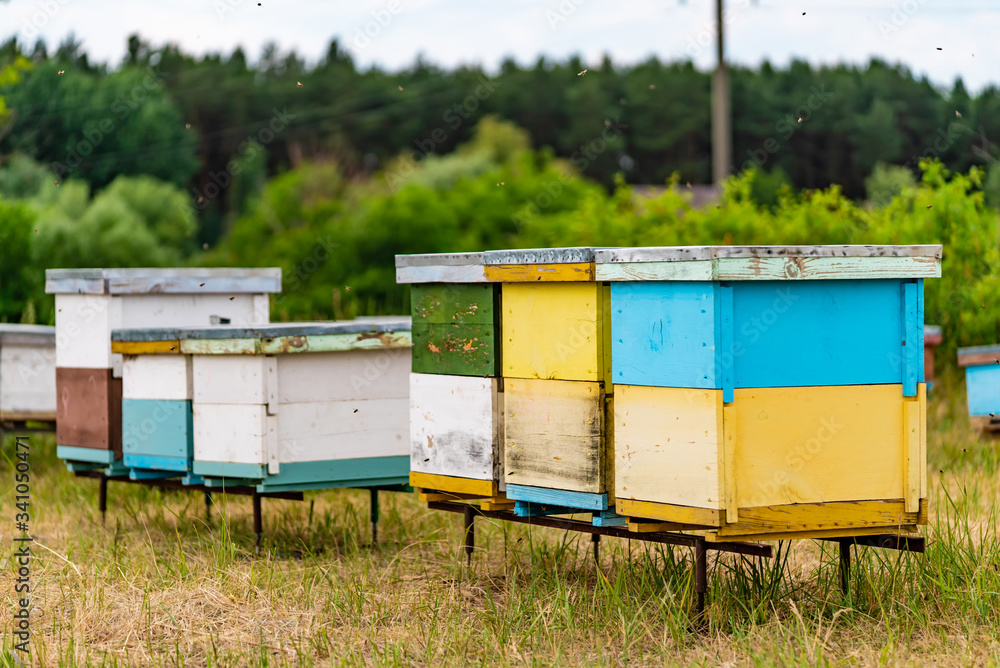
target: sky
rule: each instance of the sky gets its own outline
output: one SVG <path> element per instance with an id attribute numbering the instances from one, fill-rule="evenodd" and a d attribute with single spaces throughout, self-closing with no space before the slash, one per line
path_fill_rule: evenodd
<path id="1" fill-rule="evenodd" d="M 0 37 L 16 36 L 30 46 L 41 36 L 51 48 L 73 32 L 93 60 L 120 64 L 129 34 L 137 33 L 155 46 L 170 41 L 189 53 L 230 52 L 240 44 L 252 62 L 269 40 L 314 62 L 323 56 L 331 39 L 337 38 L 362 68 L 375 64 L 391 70 L 410 66 L 419 54 L 437 65 L 478 64 L 492 70 L 507 56 L 525 65 L 542 55 L 561 60 L 575 53 L 594 66 L 607 53 L 616 64 L 633 64 L 656 54 L 661 60 L 692 60 L 702 70 L 715 66 L 715 3 L 710 0 L 264 0 L 131 0 L 9 0 L 0 3 Z M 900 0 L 886 1 L 842 0 L 726 0 L 724 24 L 727 61 L 755 67 L 765 60 L 782 67 L 796 57 L 814 64 L 867 63 L 872 56 L 908 66 L 917 76 L 927 75 L 935 85 L 950 88 L 958 76 L 972 92 L 1000 82 L 1000 3 L 995 0 Z"/>

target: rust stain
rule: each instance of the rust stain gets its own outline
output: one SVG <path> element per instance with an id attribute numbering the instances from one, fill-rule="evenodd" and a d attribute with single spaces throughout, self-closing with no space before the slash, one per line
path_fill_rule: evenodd
<path id="1" fill-rule="evenodd" d="M 428 449 L 430 449 L 434 447 L 433 437 L 431 435 L 427 435 L 427 440 L 428 444 L 427 445 Z"/>
<path id="2" fill-rule="evenodd" d="M 292 336 L 288 337 L 282 337 L 278 339 L 279 343 L 279 352 L 283 353 L 290 352 L 295 352 L 304 350 L 308 348 L 308 339 L 304 336 Z M 270 343 L 275 339 L 263 339 L 263 343 Z"/>
<path id="3" fill-rule="evenodd" d="M 473 341 L 469 339 L 463 347 L 463 350 L 468 351 L 472 351 L 476 349 L 476 346 L 473 345 Z"/>

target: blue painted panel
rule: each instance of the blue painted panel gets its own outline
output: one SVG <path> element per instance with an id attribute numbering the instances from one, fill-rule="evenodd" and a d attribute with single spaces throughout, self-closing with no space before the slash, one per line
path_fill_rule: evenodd
<path id="1" fill-rule="evenodd" d="M 171 457 L 164 457 L 144 455 L 136 455 L 125 452 L 123 459 L 125 466 L 131 469 L 177 472 L 182 474 L 191 471 L 191 460 L 185 458 Z"/>
<path id="2" fill-rule="evenodd" d="M 916 396 L 918 382 L 923 374 L 924 343 L 923 318 L 923 313 L 918 292 L 920 287 L 914 282 L 902 284 L 903 294 L 903 323 L 904 329 L 902 350 L 903 354 L 903 396 L 911 397 Z"/>
<path id="3" fill-rule="evenodd" d="M 719 309 L 720 335 L 721 346 L 717 349 L 716 362 L 716 367 L 723 391 L 723 403 L 730 403 L 734 401 L 735 378 L 735 369 L 737 358 L 737 350 L 735 346 L 735 322 L 734 289 L 729 285 L 723 285 L 720 289 Z"/>
<path id="4" fill-rule="evenodd" d="M 560 506 L 546 505 L 522 501 L 515 502 L 514 514 L 519 517 L 539 517 L 553 515 L 574 514 L 574 509 Z"/>
<path id="5" fill-rule="evenodd" d="M 618 515 L 612 510 L 594 512 L 592 522 L 593 526 L 606 527 L 620 527 L 627 526 L 628 522 L 625 516 Z"/>
<path id="6" fill-rule="evenodd" d="M 122 433 L 123 455 L 142 455 L 156 457 L 169 457 L 189 460 L 193 458 L 193 414 L 190 400 L 164 400 L 122 399 Z"/>
<path id="7" fill-rule="evenodd" d="M 57 457 L 65 461 L 84 462 L 105 465 L 110 464 L 114 462 L 114 452 L 109 450 L 104 450 L 71 446 L 65 446 L 57 445 Z"/>
<path id="8" fill-rule="evenodd" d="M 611 314 L 613 382 L 621 384 L 710 388 L 718 388 L 714 358 L 720 341 L 717 326 L 718 284 L 710 282 L 611 282 Z"/>
<path id="9" fill-rule="evenodd" d="M 991 413 L 1000 414 L 1000 365 L 966 366 L 966 386 L 969 412 L 970 416 L 987 416 Z"/>
<path id="10" fill-rule="evenodd" d="M 607 494 L 588 493 L 544 488 L 529 486 L 507 484 L 506 495 L 508 499 L 546 505 L 595 511 L 608 510 L 608 501 Z"/>
<path id="11" fill-rule="evenodd" d="M 904 364 L 904 295 L 908 289 L 912 302 L 908 318 L 918 343 L 922 341 L 922 284 L 908 283 L 913 287 L 905 289 L 901 280 L 748 281 L 723 284 L 666 282 L 620 283 L 612 284 L 612 361 L 614 382 L 623 384 L 728 389 L 730 373 L 735 388 L 846 385 L 903 383 Z M 914 346 L 921 352 L 912 362 L 911 378 L 923 378 L 922 346 Z M 732 326 L 730 331 L 728 301 L 724 291 L 732 286 Z M 732 330 L 732 346 L 726 339 Z"/>

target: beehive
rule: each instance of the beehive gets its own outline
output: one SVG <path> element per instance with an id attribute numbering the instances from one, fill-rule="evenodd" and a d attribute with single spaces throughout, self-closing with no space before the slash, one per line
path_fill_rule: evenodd
<path id="1" fill-rule="evenodd" d="M 958 352 L 958 363 L 965 371 L 968 412 L 972 426 L 991 435 L 996 435 L 1000 430 L 1000 345 L 959 348 Z"/>
<path id="2" fill-rule="evenodd" d="M 269 318 L 269 293 L 280 291 L 280 269 L 224 269 L 55 269 L 46 271 L 46 293 L 55 294 L 56 316 L 56 337 L 57 449 L 59 457 L 67 461 L 71 470 L 105 469 L 110 474 L 122 474 L 122 355 L 111 351 L 111 333 L 113 329 L 167 326 L 207 326 L 216 322 L 248 325 L 266 323 Z"/>
<path id="3" fill-rule="evenodd" d="M 615 249 L 596 252 L 596 279 L 610 282 L 612 371 L 615 399 L 613 442 L 617 512 L 635 519 L 660 521 L 666 526 L 709 529 L 711 538 L 831 537 L 910 529 L 926 521 L 926 406 L 923 361 L 923 278 L 940 276 L 941 247 L 812 246 L 808 247 L 708 247 Z"/>
<path id="4" fill-rule="evenodd" d="M 501 373 L 502 348 L 499 340 L 500 288 L 486 280 L 483 253 L 463 253 L 396 256 L 397 282 L 411 285 L 411 310 L 413 326 L 413 366 L 410 381 L 410 483 L 417 488 L 479 498 L 499 499 L 505 487 L 503 478 L 502 421 L 503 391 Z"/>
<path id="5" fill-rule="evenodd" d="M 22 423 L 30 421 L 55 422 L 56 406 L 55 369 L 56 365 L 55 350 L 56 340 L 54 327 L 14 324 L 0 324 L 0 423 Z"/>
<path id="6" fill-rule="evenodd" d="M 602 512 L 614 507 L 612 461 L 605 452 L 612 405 L 608 287 L 594 281 L 594 248 L 566 248 L 494 251 L 484 253 L 486 279 L 500 283 L 501 303 L 502 370 L 504 393 L 504 461 L 507 498 L 522 502 L 521 511 L 531 512 L 526 503 Z"/>
<path id="7" fill-rule="evenodd" d="M 409 470 L 408 424 L 408 378 L 410 370 L 410 324 L 408 319 L 379 319 L 370 321 L 274 324 L 249 327 L 172 328 L 114 332 L 116 349 L 127 349 L 127 342 L 145 340 L 157 353 L 126 357 L 126 388 L 132 387 L 131 372 L 141 381 L 151 380 L 165 368 L 164 362 L 175 361 L 176 382 L 167 383 L 179 394 L 188 387 L 191 419 L 184 423 L 184 406 L 170 412 L 163 392 L 150 403 L 164 413 L 179 417 L 131 449 L 126 439 L 126 462 L 157 470 L 190 471 L 191 479 L 209 486 L 256 485 L 259 492 L 406 484 Z M 173 468 L 161 465 L 157 458 L 172 459 Z M 144 367 L 137 364 L 145 357 L 157 361 Z M 146 407 L 135 418 L 150 420 Z M 133 406 L 126 400 L 125 411 Z"/>

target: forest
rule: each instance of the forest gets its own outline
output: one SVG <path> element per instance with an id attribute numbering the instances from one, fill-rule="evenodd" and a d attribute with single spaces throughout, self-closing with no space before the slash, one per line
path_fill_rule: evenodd
<path id="1" fill-rule="evenodd" d="M 1000 90 L 991 87 L 971 95 L 959 80 L 945 90 L 899 66 L 875 60 L 865 65 L 734 68 L 731 73 L 735 164 L 717 204 L 693 207 L 691 185 L 710 181 L 710 75 L 687 62 L 586 66 L 577 58 L 523 65 L 507 60 L 495 72 L 472 66 L 446 70 L 419 59 L 406 70 L 359 69 L 336 40 L 317 64 L 269 45 L 252 63 L 242 51 L 194 56 L 132 36 L 122 64 L 93 63 L 72 37 L 53 50 L 9 40 L 0 53 L 0 321 L 52 322 L 51 300 L 44 295 L 45 267 L 190 265 L 281 266 L 286 286 L 274 305 L 274 319 L 324 318 L 406 311 L 407 291 L 393 282 L 393 254 L 531 246 L 736 243 L 946 243 L 945 280 L 928 283 L 928 322 L 954 327 L 964 318 L 961 343 L 994 342 L 1000 335 L 999 323 L 980 308 L 998 292 L 997 205 L 1000 200 Z"/>

